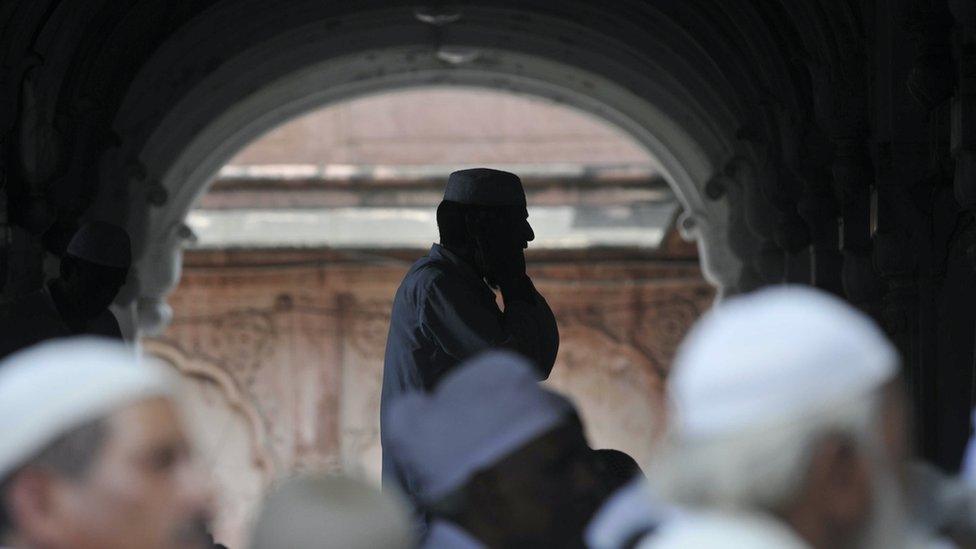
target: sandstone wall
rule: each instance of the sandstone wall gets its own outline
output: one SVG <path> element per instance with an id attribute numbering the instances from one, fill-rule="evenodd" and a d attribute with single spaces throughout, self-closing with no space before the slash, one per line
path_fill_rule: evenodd
<path id="1" fill-rule="evenodd" d="M 409 262 L 380 263 L 186 266 L 179 289 L 169 298 L 177 316 L 165 335 L 143 344 L 184 374 L 190 422 L 201 441 L 203 462 L 214 474 L 220 496 L 219 538 L 240 547 L 250 512 L 269 481 L 277 475 L 308 468 L 338 470 L 378 480 L 380 468 L 378 416 L 383 357 L 392 297 Z M 646 461 L 662 379 L 676 345 L 692 321 L 710 304 L 712 293 L 693 261 L 645 262 L 603 263 L 572 262 L 533 266 L 531 273 L 553 308 L 560 326 L 562 342 L 557 364 L 548 383 L 570 394 L 579 405 L 593 446 L 618 448 Z"/>

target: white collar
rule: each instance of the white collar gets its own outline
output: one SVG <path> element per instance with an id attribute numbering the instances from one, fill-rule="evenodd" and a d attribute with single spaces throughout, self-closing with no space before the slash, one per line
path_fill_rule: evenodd
<path id="1" fill-rule="evenodd" d="M 768 515 L 757 513 L 726 513 L 711 511 L 691 511 L 663 526 L 655 535 L 639 546 L 642 549 L 673 549 L 689 547 L 708 547 L 713 549 L 736 548 L 747 547 L 751 549 L 809 549 L 809 545 L 795 534 L 788 526 Z"/>

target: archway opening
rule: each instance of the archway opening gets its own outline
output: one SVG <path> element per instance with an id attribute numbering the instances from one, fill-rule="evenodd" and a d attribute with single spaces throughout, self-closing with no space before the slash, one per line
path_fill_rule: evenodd
<path id="1" fill-rule="evenodd" d="M 561 326 L 561 354 L 549 383 L 577 401 L 593 447 L 622 449 L 645 464 L 663 376 L 679 338 L 713 297 L 712 287 L 701 277 L 695 245 L 683 241 L 675 228 L 681 208 L 655 157 L 623 130 L 587 113 L 546 99 L 488 89 L 434 86 L 363 96 L 307 112 L 258 138 L 228 160 L 185 221 L 193 236 L 184 256 L 182 281 L 169 299 L 175 314 L 166 332 L 142 343 L 181 371 L 191 397 L 190 411 L 221 493 L 220 539 L 240 539 L 251 508 L 270 479 L 294 470 L 325 467 L 379 481 L 380 455 L 378 412 L 385 340 L 393 294 L 408 266 L 437 239 L 435 212 L 447 175 L 455 168 L 483 165 L 511 170 L 523 177 L 537 238 L 529 250 L 530 275 L 551 304 Z"/>
<path id="2" fill-rule="evenodd" d="M 166 325 L 170 312 L 165 299 L 179 278 L 182 244 L 191 233 L 183 224 L 189 209 L 226 161 L 254 138 L 283 121 L 312 108 L 379 91 L 428 85 L 473 86 L 543 97 L 592 114 L 623 130 L 658 160 L 660 172 L 682 206 L 681 232 L 697 242 L 703 273 L 721 295 L 735 289 L 742 264 L 729 243 L 729 205 L 722 197 L 723 184 L 711 185 L 719 166 L 724 166 L 735 153 L 727 132 L 700 118 L 700 108 L 675 85 L 649 79 L 640 96 L 624 85 L 593 72 L 547 58 L 488 48 L 476 49 L 477 55 L 444 60 L 444 51 L 424 47 L 361 51 L 354 55 L 312 63 L 269 82 L 259 69 L 272 66 L 277 73 L 282 69 L 263 58 L 259 67 L 236 67 L 242 72 L 216 75 L 167 111 L 148 134 L 139 154 L 145 181 L 130 198 L 130 229 L 134 232 L 137 258 L 128 299 L 132 324 L 142 333 L 154 333 Z M 95 210 L 116 208 L 107 194 L 103 205 L 96 204 Z M 628 77 L 647 79 L 647 75 L 628 73 Z M 123 108 L 123 115 L 133 118 L 136 114 Z M 363 65 L 379 67 L 363 73 Z M 130 94 L 140 96 L 138 85 Z"/>
<path id="3" fill-rule="evenodd" d="M 194 237 L 186 217 L 222 169 L 241 149 L 269 130 L 302 113 L 376 93 L 429 86 L 474 87 L 542 98 L 587 113 L 617 129 L 657 162 L 655 168 L 681 208 L 675 227 L 695 241 L 701 267 L 691 258 L 691 268 L 715 287 L 717 297 L 735 289 L 743 266 L 729 243 L 730 206 L 725 194 L 748 182 L 725 168 L 735 159 L 748 167 L 753 150 L 739 138 L 741 105 L 719 91 L 726 80 L 710 66 L 659 53 L 669 51 L 668 43 L 688 39 L 673 23 L 665 22 L 661 34 L 640 33 L 652 55 L 638 54 L 613 34 L 579 25 L 573 17 L 488 7 L 466 7 L 463 13 L 431 13 L 402 5 L 344 14 L 341 8 L 309 0 L 304 11 L 295 9 L 267 24 L 258 5 L 242 19 L 228 6 L 216 6 L 180 29 L 180 37 L 161 46 L 131 84 L 112 125 L 122 144 L 102 158 L 102 178 L 124 182 L 130 208 L 126 219 L 134 238 L 136 260 L 124 302 L 132 329 L 140 335 L 161 334 L 173 318 L 167 301 L 184 271 L 183 249 Z M 613 315 L 629 310 L 621 305 L 604 318 L 585 308 L 573 313 L 602 340 L 577 352 L 589 361 L 643 344 L 638 325 L 659 325 L 675 342 L 700 298 L 709 303 L 712 290 L 702 281 L 703 293 L 679 300 L 672 309 L 644 300 L 639 308 L 642 324 Z M 245 363 L 253 358 L 254 341 L 277 333 L 273 317 L 303 314 L 295 299 L 274 297 L 262 310 L 240 302 L 241 313 L 224 320 L 222 336 Z M 297 449 L 339 438 L 341 415 L 320 414 L 321 422 L 298 422 L 286 437 Z M 243 368 L 235 376 L 211 376 L 231 386 L 224 394 L 243 394 L 240 387 L 275 387 L 259 382 L 255 368 Z M 92 207 L 95 216 L 116 217 L 118 186 L 107 185 Z M 233 360 L 190 360 L 195 379 L 204 379 L 199 371 L 226 370 Z M 240 22 L 234 40 L 216 40 L 210 29 L 231 19 Z M 333 312 L 360 304 L 341 291 L 321 312 Z M 625 371 L 630 364 L 647 364 L 648 349 L 640 350 L 611 369 Z M 341 255 L 329 250 L 315 261 L 342 269 Z M 338 334 L 352 323 L 338 322 L 304 334 L 319 338 L 331 328 Z M 603 289 L 618 286 L 624 272 L 604 271 Z M 297 392 L 316 386 L 298 372 L 290 382 Z M 386 322 L 381 319 L 362 329 L 386 335 Z M 241 250 L 214 254 L 221 261 L 248 256 Z M 305 463 L 299 466 L 342 467 L 342 457 L 333 461 Z M 196 325 L 211 325 L 221 319 L 200 315 Z M 324 354 L 293 357 L 306 362 L 322 361 Z M 200 341 L 201 346 L 221 346 L 220 340 Z M 325 410 L 335 409 L 341 387 Z M 300 406 L 315 408 L 315 398 L 309 397 Z M 601 262 L 591 260 L 586 268 L 601 270 Z M 599 326 L 629 327 L 617 333 Z M 638 288 L 631 284 L 630 297 L 642 295 Z M 315 281 L 342 278 L 317 274 Z M 185 75 L 176 81 L 166 78 L 170 74 Z M 169 348 L 175 361 L 182 352 Z"/>

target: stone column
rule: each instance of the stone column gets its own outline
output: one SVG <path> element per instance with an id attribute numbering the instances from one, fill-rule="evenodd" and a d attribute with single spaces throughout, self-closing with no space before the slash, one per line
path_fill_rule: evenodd
<path id="1" fill-rule="evenodd" d="M 831 189 L 831 179 L 828 173 L 810 173 L 807 178 L 803 193 L 797 206 L 799 214 L 807 224 L 811 240 L 811 285 L 843 297 L 844 292 L 841 274 L 843 259 L 839 249 L 840 240 L 839 229 L 839 209 L 836 198 Z"/>
<path id="2" fill-rule="evenodd" d="M 829 169 L 832 179 L 832 188 L 837 201 L 841 223 L 839 230 L 839 248 L 842 255 L 841 279 L 845 295 L 853 304 L 873 315 L 878 315 L 881 287 L 871 258 L 871 191 L 874 180 L 874 170 L 868 147 L 870 135 L 868 120 L 866 89 L 868 84 L 865 72 L 867 68 L 864 58 L 853 51 L 844 53 L 847 57 L 826 61 L 811 67 L 811 72 L 816 119 L 832 146 L 832 161 Z"/>
<path id="3" fill-rule="evenodd" d="M 957 84 L 954 95 L 951 100 L 949 148 L 953 162 L 953 187 L 955 198 L 964 212 L 963 219 L 971 225 L 976 214 L 976 3 L 971 0 L 949 0 L 948 6 L 955 23 L 952 48 Z M 969 382 L 969 396 L 966 408 L 954 410 L 953 419 L 959 424 L 956 430 L 962 435 L 964 427 L 970 427 L 964 421 L 976 401 L 976 397 L 973 393 L 976 375 L 976 351 L 972 350 L 976 342 L 976 320 L 972 312 L 972 304 L 968 302 L 968 309 L 957 308 L 947 320 L 954 323 L 967 323 L 971 336 L 967 355 L 960 355 L 954 348 L 965 341 L 950 342 L 940 354 L 940 358 L 948 359 L 946 366 L 958 369 L 963 365 L 959 359 L 968 359 L 969 366 L 966 378 Z M 971 230 L 962 244 L 972 269 L 976 269 L 976 236 Z M 965 285 L 962 291 L 968 291 L 975 276 L 970 271 L 962 281 Z M 954 465 L 958 461 L 954 460 L 949 465 Z"/>
<path id="4" fill-rule="evenodd" d="M 884 135 L 879 144 L 879 177 L 877 261 L 888 284 L 884 305 L 885 325 L 903 352 L 905 374 L 915 403 L 917 445 L 925 457 L 949 468 L 959 439 L 958 418 L 960 409 L 968 409 L 968 396 L 959 390 L 969 384 L 939 360 L 939 293 L 945 289 L 946 260 L 939 251 L 949 249 L 949 232 L 938 230 L 941 225 L 955 222 L 956 208 L 941 199 L 946 196 L 947 108 L 954 81 L 949 43 L 953 21 L 943 0 L 911 0 L 896 2 L 885 23 L 885 39 L 879 41 L 880 73 L 879 83 L 887 101 L 879 111 L 884 117 Z M 904 23 L 907 19 L 911 40 L 904 40 Z"/>

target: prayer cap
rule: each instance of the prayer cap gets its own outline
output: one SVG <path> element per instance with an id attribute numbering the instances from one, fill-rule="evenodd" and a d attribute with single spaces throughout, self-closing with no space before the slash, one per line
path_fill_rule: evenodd
<path id="1" fill-rule="evenodd" d="M 727 436 L 755 426 L 798 420 L 870 393 L 895 376 L 899 360 L 896 351 L 872 320 L 838 298 L 813 288 L 797 286 L 782 286 L 732 298 L 718 305 L 697 323 L 678 350 L 669 382 L 674 435 L 687 440 Z"/>
<path id="2" fill-rule="evenodd" d="M 173 394 L 174 384 L 167 372 L 138 360 L 132 350 L 117 342 L 96 337 L 78 337 L 47 341 L 13 354 L 0 361 L 0 432 L 3 440 L 0 446 L 0 479 L 7 476 L 59 437 L 88 422 L 103 417 L 124 406 L 154 396 L 169 396 Z"/>
<path id="3" fill-rule="evenodd" d="M 485 168 L 474 168 L 457 171 L 450 174 L 444 196 L 444 200 L 470 205 L 483 206 L 513 206 L 526 207 L 526 198 L 521 181 L 517 175 L 509 172 Z"/>
<path id="4" fill-rule="evenodd" d="M 67 253 L 73 256 L 99 265 L 124 269 L 128 269 L 131 264 L 131 245 L 128 233 L 121 227 L 102 221 L 93 221 L 85 224 L 78 230 L 72 238 L 67 248 Z"/>
<path id="5" fill-rule="evenodd" d="M 402 503 L 389 494 L 384 493 L 362 482 L 341 476 L 306 474 L 284 480 L 266 497 L 254 528 L 251 545 L 252 549 L 300 548 L 305 549 L 332 548 L 355 549 L 408 549 L 414 546 L 407 512 Z"/>
<path id="6" fill-rule="evenodd" d="M 473 474 L 491 466 L 501 459 L 564 422 L 575 409 L 565 397 L 541 387 L 531 366 L 527 360 L 513 353 L 497 351 L 483 354 L 465 363 L 442 380 L 433 393 L 410 393 L 392 403 L 386 426 L 389 432 L 394 459 L 417 481 L 418 495 L 424 502 L 434 502 L 465 484 Z"/>

